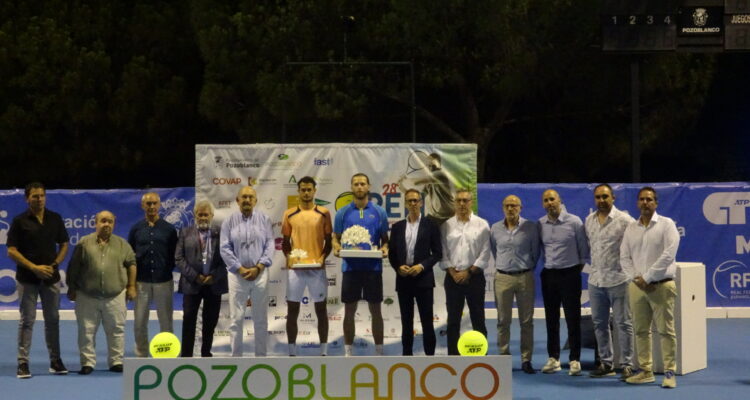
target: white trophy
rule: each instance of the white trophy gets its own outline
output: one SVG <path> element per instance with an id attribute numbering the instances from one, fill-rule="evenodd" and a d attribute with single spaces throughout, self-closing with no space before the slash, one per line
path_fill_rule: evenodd
<path id="1" fill-rule="evenodd" d="M 320 268 L 322 264 L 317 262 L 313 258 L 309 257 L 308 253 L 305 250 L 297 248 L 292 250 L 289 255 L 292 269 L 303 269 Z"/>
<path id="2" fill-rule="evenodd" d="M 369 231 L 360 225 L 353 225 L 344 231 L 341 239 L 342 249 L 339 254 L 343 258 L 382 258 L 382 253 L 378 248 L 372 244 Z"/>

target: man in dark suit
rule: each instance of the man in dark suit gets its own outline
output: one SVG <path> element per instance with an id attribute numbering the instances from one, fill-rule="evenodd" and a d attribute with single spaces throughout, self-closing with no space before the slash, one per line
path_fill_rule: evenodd
<path id="1" fill-rule="evenodd" d="M 197 314 L 202 301 L 203 303 L 201 357 L 212 357 L 211 353 L 214 331 L 218 321 L 221 299 L 221 295 L 228 292 L 227 271 L 219 249 L 220 241 L 218 228 L 210 226 L 213 218 L 213 208 L 210 202 L 202 201 L 197 203 L 194 209 L 195 225 L 184 228 L 180 231 L 176 249 L 175 261 L 181 273 L 179 289 L 183 296 L 182 357 L 192 357 L 195 337 Z"/>
<path id="2" fill-rule="evenodd" d="M 440 233 L 438 229 L 430 219 L 421 217 L 422 198 L 420 192 L 415 189 L 408 189 L 405 196 L 408 213 L 407 219 L 396 222 L 392 227 L 389 245 L 389 261 L 397 273 L 396 284 L 401 315 L 403 355 L 412 355 L 413 335 L 414 301 L 416 300 L 422 326 L 424 350 L 426 355 L 434 355 L 436 343 L 436 338 L 433 325 L 433 289 L 435 285 L 434 280 L 433 267 L 442 257 Z"/>

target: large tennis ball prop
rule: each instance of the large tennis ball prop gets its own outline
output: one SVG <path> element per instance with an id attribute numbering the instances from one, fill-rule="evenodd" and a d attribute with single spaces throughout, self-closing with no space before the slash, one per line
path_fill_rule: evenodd
<path id="1" fill-rule="evenodd" d="M 180 342 L 176 335 L 170 332 L 161 332 L 153 337 L 150 343 L 150 354 L 155 358 L 175 358 L 179 356 L 181 348 Z"/>
<path id="2" fill-rule="evenodd" d="M 485 336 L 480 332 L 472 330 L 461 335 L 458 341 L 458 351 L 461 356 L 485 356 L 488 350 L 488 342 Z"/>

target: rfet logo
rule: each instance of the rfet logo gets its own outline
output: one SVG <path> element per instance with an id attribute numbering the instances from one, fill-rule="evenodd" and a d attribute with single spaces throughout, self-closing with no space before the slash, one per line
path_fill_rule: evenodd
<path id="1" fill-rule="evenodd" d="M 746 224 L 746 210 L 750 205 L 750 192 L 716 192 L 706 197 L 703 204 L 703 212 L 706 219 L 713 224 L 722 225 L 739 225 Z"/>
<path id="2" fill-rule="evenodd" d="M 713 275 L 713 286 L 716 293 L 722 297 L 728 299 L 750 299 L 750 272 L 747 267 L 743 262 L 736 260 L 727 260 L 715 268 Z"/>

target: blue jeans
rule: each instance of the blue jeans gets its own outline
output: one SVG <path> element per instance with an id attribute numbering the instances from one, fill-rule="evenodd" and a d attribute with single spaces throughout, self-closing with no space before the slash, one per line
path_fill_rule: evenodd
<path id="1" fill-rule="evenodd" d="M 18 282 L 17 286 L 19 294 L 19 307 L 20 315 L 18 329 L 18 353 L 17 358 L 19 363 L 28 363 L 30 349 L 32 342 L 32 334 L 37 312 L 37 299 L 41 298 L 45 329 L 45 339 L 51 362 L 60 358 L 59 321 L 60 288 L 57 284 L 49 285 L 42 283 L 26 283 Z"/>
<path id="2" fill-rule="evenodd" d="M 628 281 L 619 285 L 611 287 L 598 287 L 591 284 L 588 286 L 593 323 L 598 346 L 598 351 L 602 364 L 612 366 L 613 362 L 612 336 L 609 323 L 611 306 L 614 326 L 617 330 L 620 349 L 620 367 L 632 366 L 633 352 L 633 328 L 628 295 Z"/>

